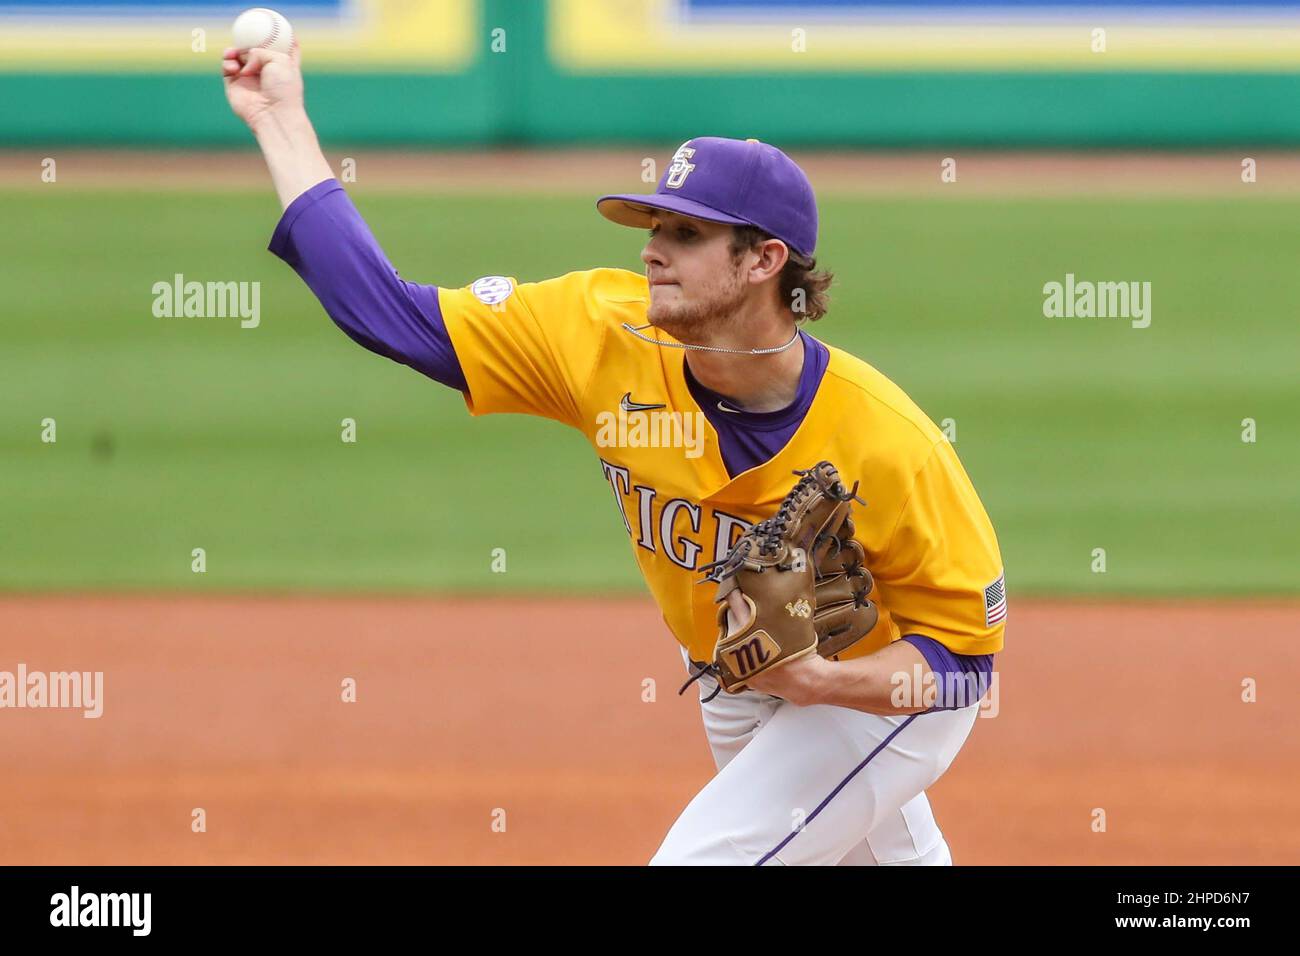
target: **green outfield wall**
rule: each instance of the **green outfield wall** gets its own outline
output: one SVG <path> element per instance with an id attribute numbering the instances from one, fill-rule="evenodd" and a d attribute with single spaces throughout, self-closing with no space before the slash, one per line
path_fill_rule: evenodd
<path id="1" fill-rule="evenodd" d="M 314 61 L 306 34 L 309 107 L 327 143 L 455 146 L 673 141 L 702 133 L 756 137 L 798 146 L 897 147 L 901 146 L 1156 147 L 1286 146 L 1300 143 L 1300 74 L 1283 59 L 1226 59 L 1207 71 L 1185 63 L 1118 57 L 1101 69 L 1067 57 L 1007 57 L 979 67 L 959 61 L 941 68 L 918 46 L 914 68 L 898 68 L 897 58 L 876 58 L 883 68 L 866 68 L 851 46 L 813 57 L 774 53 L 760 36 L 749 59 L 731 46 L 719 47 L 712 58 L 666 45 L 657 60 L 643 52 L 613 26 L 564 20 L 573 3 L 445 0 L 460 12 L 463 36 L 455 55 L 385 57 L 382 49 L 349 60 L 332 45 Z M 249 136 L 225 108 L 216 64 L 220 28 L 214 26 L 211 51 L 166 57 L 121 57 L 115 62 L 80 62 L 69 56 L 0 59 L 0 146 L 35 148 L 69 145 L 226 146 L 246 143 Z"/>

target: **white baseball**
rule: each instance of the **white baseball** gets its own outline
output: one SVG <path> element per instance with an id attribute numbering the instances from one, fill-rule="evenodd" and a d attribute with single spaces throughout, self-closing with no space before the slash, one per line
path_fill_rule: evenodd
<path id="1" fill-rule="evenodd" d="M 291 52 L 294 37 L 293 30 L 288 20 L 281 14 L 269 8 L 252 8 L 241 13 L 234 22 L 232 29 L 233 46 L 242 51 L 257 48 L 262 48 L 287 54 Z"/>

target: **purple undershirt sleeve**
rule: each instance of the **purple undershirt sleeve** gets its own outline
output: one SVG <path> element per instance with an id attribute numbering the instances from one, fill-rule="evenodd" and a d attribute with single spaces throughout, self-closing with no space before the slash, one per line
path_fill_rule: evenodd
<path id="1" fill-rule="evenodd" d="M 294 269 L 314 293 L 334 323 L 353 340 L 369 350 L 410 367 L 447 386 L 465 391 L 467 384 L 447 332 L 439 305 L 436 286 L 407 282 L 398 275 L 341 185 L 332 179 L 317 184 L 295 199 L 285 211 L 267 247 Z"/>
<path id="2" fill-rule="evenodd" d="M 939 642 L 929 637 L 910 633 L 902 638 L 920 651 L 934 673 L 938 695 L 932 710 L 950 710 L 975 704 L 989 687 L 993 663 L 993 655 L 957 655 Z"/>

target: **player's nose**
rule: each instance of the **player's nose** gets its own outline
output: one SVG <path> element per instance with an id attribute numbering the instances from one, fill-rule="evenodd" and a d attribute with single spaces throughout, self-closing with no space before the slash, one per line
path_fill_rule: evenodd
<path id="1" fill-rule="evenodd" d="M 648 266 L 653 265 L 666 266 L 666 260 L 657 241 L 657 237 L 653 237 L 648 240 L 641 253 L 641 259 Z"/>

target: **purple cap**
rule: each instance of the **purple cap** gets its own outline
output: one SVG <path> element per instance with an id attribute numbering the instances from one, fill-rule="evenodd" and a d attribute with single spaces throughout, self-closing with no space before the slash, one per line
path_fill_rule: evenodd
<path id="1" fill-rule="evenodd" d="M 598 212 L 614 222 L 634 227 L 649 228 L 651 210 L 661 209 L 700 219 L 736 225 L 753 225 L 781 240 L 794 251 L 811 258 L 817 245 L 818 215 L 813 189 L 803 170 L 781 150 L 755 139 L 740 140 L 717 137 L 696 137 L 679 146 L 653 194 L 606 195 L 597 201 Z"/>

